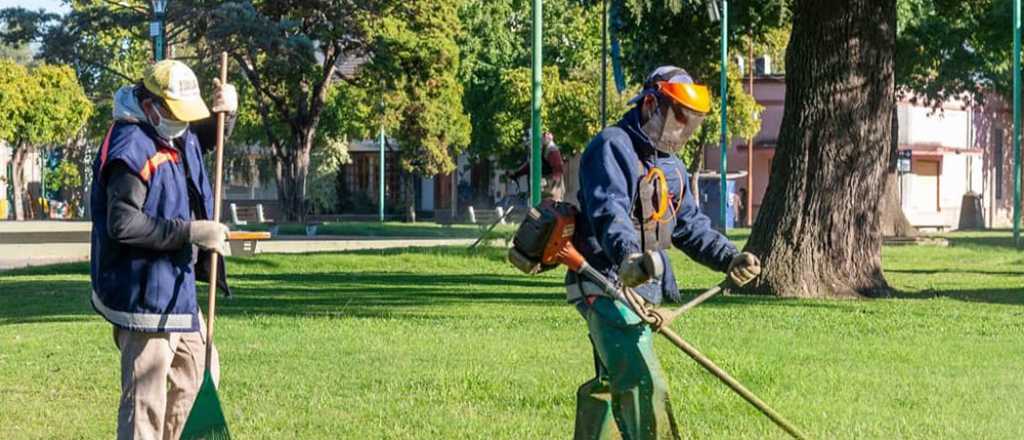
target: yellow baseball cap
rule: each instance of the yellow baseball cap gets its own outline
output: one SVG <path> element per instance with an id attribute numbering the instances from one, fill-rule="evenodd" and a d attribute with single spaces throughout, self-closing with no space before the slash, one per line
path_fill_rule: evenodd
<path id="1" fill-rule="evenodd" d="M 163 60 L 146 67 L 143 76 L 143 84 L 149 92 L 161 98 L 170 112 L 177 119 L 184 122 L 192 122 L 210 117 L 210 112 L 201 97 L 197 78 L 191 69 L 182 62 L 174 60 Z"/>

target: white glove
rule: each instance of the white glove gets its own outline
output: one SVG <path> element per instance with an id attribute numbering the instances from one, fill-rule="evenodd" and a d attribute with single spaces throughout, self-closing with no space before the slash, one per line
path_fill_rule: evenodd
<path id="1" fill-rule="evenodd" d="M 232 113 L 237 112 L 238 106 L 238 97 L 236 88 L 231 84 L 221 84 L 220 79 L 214 79 L 214 92 L 211 100 L 212 102 L 211 111 L 215 113 L 221 112 Z"/>
<path id="2" fill-rule="evenodd" d="M 227 240 L 229 235 L 229 230 L 227 226 L 217 222 L 205 220 L 196 220 L 189 223 L 190 241 L 194 244 L 205 250 L 213 251 L 221 255 L 229 255 L 230 252 Z"/>
<path id="3" fill-rule="evenodd" d="M 634 253 L 623 259 L 619 266 L 618 275 L 621 282 L 627 287 L 634 287 L 643 284 L 649 280 L 650 276 L 644 268 L 643 259 L 644 255 L 639 253 Z"/>
<path id="4" fill-rule="evenodd" d="M 730 263 L 727 272 L 729 278 L 737 287 L 741 287 L 749 283 L 762 273 L 761 263 L 757 256 L 748 252 L 744 252 L 735 256 Z"/>

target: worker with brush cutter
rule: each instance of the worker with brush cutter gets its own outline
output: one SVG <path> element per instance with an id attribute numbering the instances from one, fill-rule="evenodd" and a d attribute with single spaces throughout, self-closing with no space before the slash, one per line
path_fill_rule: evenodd
<path id="1" fill-rule="evenodd" d="M 685 70 L 668 65 L 655 70 L 645 82 L 642 92 L 630 102 L 636 105 L 615 125 L 602 130 L 590 143 L 582 156 L 578 199 L 581 206 L 572 242 L 588 263 L 606 277 L 624 286 L 630 305 L 613 299 L 602 287 L 570 270 L 566 277 L 568 302 L 574 303 L 587 322 L 595 358 L 596 376 L 578 389 L 575 439 L 606 439 L 618 434 L 627 439 L 672 439 L 680 436 L 670 405 L 666 381 L 653 349 L 652 320 L 631 311 L 631 305 L 645 309 L 667 300 L 680 301 L 679 292 L 666 251 L 672 244 L 697 262 L 726 274 L 734 285 L 743 286 L 760 274 L 760 262 L 755 255 L 739 252 L 727 238 L 710 227 L 710 220 L 698 210 L 685 168 L 676 155 L 703 120 L 711 105 L 708 88 L 696 84 Z M 651 270 L 652 257 L 663 270 Z"/>
<path id="2" fill-rule="evenodd" d="M 196 296 L 196 279 L 209 278 L 203 260 L 220 257 L 227 249 L 228 228 L 213 218 L 213 192 L 203 161 L 203 153 L 215 149 L 216 124 L 200 95 L 198 80 L 190 68 L 179 61 L 165 60 L 146 67 L 141 82 L 118 89 L 114 96 L 113 123 L 93 164 L 94 179 L 91 195 L 93 218 L 91 259 L 92 305 L 114 328 L 114 340 L 121 353 L 121 389 L 117 433 L 119 439 L 178 439 L 204 376 L 206 343 Z M 215 81 L 212 103 L 213 112 L 226 112 L 233 122 L 238 98 L 233 86 Z M 210 369 L 217 375 L 217 357 L 213 356 Z M 225 288 L 224 277 L 218 277 L 218 284 Z"/>

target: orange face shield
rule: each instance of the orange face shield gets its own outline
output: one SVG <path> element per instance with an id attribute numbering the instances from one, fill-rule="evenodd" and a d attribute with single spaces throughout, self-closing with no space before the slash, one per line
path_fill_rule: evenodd
<path id="1" fill-rule="evenodd" d="M 685 107 L 700 113 L 708 113 L 711 108 L 711 100 L 710 93 L 707 87 L 702 85 L 690 84 L 672 83 L 665 81 L 661 81 L 657 83 L 659 92 L 670 97 L 679 104 Z"/>

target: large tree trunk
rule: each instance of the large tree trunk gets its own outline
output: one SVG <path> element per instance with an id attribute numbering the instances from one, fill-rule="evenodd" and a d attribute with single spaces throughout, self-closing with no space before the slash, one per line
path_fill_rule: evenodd
<path id="1" fill-rule="evenodd" d="M 882 272 L 880 255 L 882 239 L 878 207 L 885 192 L 884 178 L 893 134 L 890 118 L 894 102 L 895 0 L 852 0 L 845 2 L 823 2 L 799 0 L 794 3 L 794 24 L 787 55 L 786 101 L 779 142 L 765 199 L 747 249 L 762 257 L 766 271 L 749 290 L 758 293 L 792 297 L 851 297 L 885 295 L 890 291 Z"/>
<path id="2" fill-rule="evenodd" d="M 13 202 L 14 206 L 15 220 L 20 221 L 25 221 L 25 199 L 24 194 L 26 190 L 24 179 L 24 163 L 27 156 L 27 147 L 24 145 L 16 145 L 12 157 L 12 170 Z"/>
<path id="3" fill-rule="evenodd" d="M 282 213 L 287 221 L 304 221 L 307 212 L 306 201 L 307 178 L 310 164 L 310 152 L 312 145 L 312 140 L 307 141 L 307 136 L 298 135 L 294 144 L 282 147 L 276 168 L 278 197 L 281 205 Z"/>

